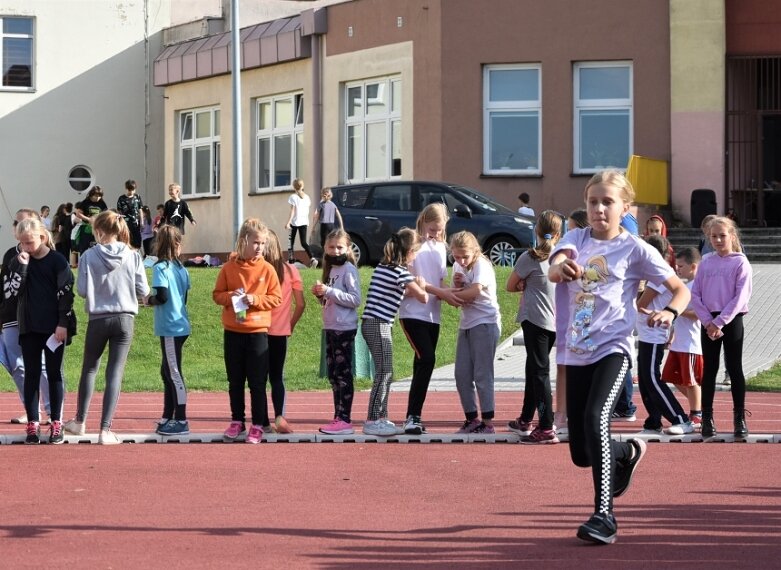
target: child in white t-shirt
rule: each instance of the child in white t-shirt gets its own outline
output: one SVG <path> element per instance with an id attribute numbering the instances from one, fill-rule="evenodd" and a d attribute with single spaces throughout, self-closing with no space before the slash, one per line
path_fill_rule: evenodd
<path id="1" fill-rule="evenodd" d="M 452 284 L 463 303 L 461 309 L 454 374 L 457 388 L 466 419 L 457 433 L 494 433 L 493 420 L 495 412 L 494 391 L 494 357 L 499 338 L 501 322 L 497 296 L 496 278 L 492 264 L 483 254 L 476 237 L 471 232 L 461 231 L 451 236 L 450 247 L 454 259 Z M 478 419 L 478 400 L 482 420 Z"/>
<path id="2" fill-rule="evenodd" d="M 641 397 L 648 414 L 643 427 L 643 433 L 654 435 L 662 432 L 662 416 L 673 425 L 666 431 L 673 436 L 692 433 L 695 428 L 670 389 L 661 377 L 661 365 L 669 338 L 670 328 L 649 326 L 647 322 L 650 311 L 661 311 L 672 301 L 672 293 L 663 286 L 649 282 L 637 303 L 638 308 L 636 326 L 638 334 L 638 374 Z M 664 257 L 669 247 L 669 241 L 661 235 L 651 235 L 646 238 L 647 243 L 656 249 L 665 261 Z"/>
<path id="3" fill-rule="evenodd" d="M 307 240 L 308 229 L 311 207 L 311 201 L 308 195 L 304 191 L 304 181 L 296 177 L 292 184 L 294 192 L 289 198 L 290 210 L 289 218 L 285 226 L 286 229 L 290 231 L 289 238 L 288 262 L 292 264 L 295 260 L 294 255 L 294 245 L 297 232 L 302 247 L 310 259 L 309 263 L 310 267 L 317 267 L 318 263 L 317 259 L 313 256 Z"/>
<path id="4" fill-rule="evenodd" d="M 701 324 L 691 304 L 679 317 L 675 324 L 669 351 L 662 373 L 662 380 L 676 386 L 687 398 L 690 408 L 689 418 L 696 430 L 700 428 L 702 421 L 701 388 L 704 366 L 701 342 Z M 691 290 L 701 257 L 697 249 L 690 246 L 678 251 L 676 257 L 676 272 L 686 283 L 687 287 Z M 672 427 L 667 430 L 668 434 L 678 435 Z"/>

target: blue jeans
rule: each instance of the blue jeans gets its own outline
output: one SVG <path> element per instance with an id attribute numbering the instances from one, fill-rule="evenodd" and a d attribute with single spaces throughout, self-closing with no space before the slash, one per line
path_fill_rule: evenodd
<path id="1" fill-rule="evenodd" d="M 624 416 L 632 415 L 636 413 L 637 407 L 632 403 L 633 393 L 633 385 L 631 369 L 628 368 L 625 375 L 622 389 L 618 396 L 615 411 L 616 412 Z"/>
<path id="2" fill-rule="evenodd" d="M 22 403 L 24 406 L 24 387 L 25 367 L 21 347 L 19 343 L 19 327 L 15 325 L 3 328 L 0 337 L 1 346 L 0 347 L 4 354 L 0 361 L 7 370 L 13 379 Z M 46 413 L 51 415 L 51 408 L 49 398 L 49 390 L 48 377 L 46 371 L 44 355 L 42 350 L 42 361 L 40 383 L 40 394 Z M 63 382 L 63 394 L 65 388 Z"/>

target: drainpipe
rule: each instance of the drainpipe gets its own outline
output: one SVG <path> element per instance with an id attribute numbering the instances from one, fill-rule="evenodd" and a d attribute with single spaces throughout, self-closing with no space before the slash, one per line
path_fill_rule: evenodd
<path id="1" fill-rule="evenodd" d="M 319 194 L 323 184 L 323 135 L 322 112 L 322 61 L 321 49 L 322 39 L 320 34 L 314 34 L 310 37 L 311 45 L 312 73 L 312 120 L 313 166 L 312 186 L 315 198 L 319 202 Z"/>
<path id="2" fill-rule="evenodd" d="M 314 200 L 319 201 L 320 191 L 323 185 L 323 125 L 322 100 L 323 36 L 327 31 L 327 8 L 320 8 L 307 10 L 301 13 L 302 23 L 301 35 L 310 37 L 312 75 L 311 79 L 312 125 L 311 129 L 312 137 L 311 151 L 313 156 L 312 167 L 312 189 Z"/>

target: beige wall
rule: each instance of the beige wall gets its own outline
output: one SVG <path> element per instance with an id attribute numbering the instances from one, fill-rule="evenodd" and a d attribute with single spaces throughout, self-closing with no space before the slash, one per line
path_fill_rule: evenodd
<path id="1" fill-rule="evenodd" d="M 414 140 L 416 135 L 413 118 L 415 110 L 413 99 L 414 86 L 413 61 L 413 44 L 409 42 L 326 57 L 323 75 L 323 96 L 324 170 L 323 183 L 327 186 L 345 182 L 345 176 L 341 169 L 343 163 L 343 127 L 344 115 L 342 103 L 342 85 L 346 82 L 385 76 L 399 75 L 402 80 L 402 174 L 404 178 L 412 178 L 416 176 L 413 168 L 416 144 Z"/>
<path id="2" fill-rule="evenodd" d="M 725 54 L 725 16 L 723 0 L 670 0 L 671 86 L 671 148 L 672 152 L 671 187 L 673 212 L 682 220 L 690 222 L 690 198 L 692 189 L 711 188 L 716 193 L 719 211 L 723 212 L 724 204 Z"/>
<path id="3" fill-rule="evenodd" d="M 173 181 L 177 171 L 177 142 L 175 138 L 177 112 L 202 107 L 219 106 L 221 114 L 221 162 L 220 195 L 212 197 L 185 197 L 198 223 L 196 227 L 188 226 L 183 249 L 185 253 L 220 253 L 232 250 L 234 238 L 233 222 L 234 218 L 233 176 L 232 97 L 231 75 L 227 75 L 171 86 L 166 89 L 165 128 L 165 142 L 166 154 L 165 165 L 166 181 Z M 281 236 L 284 245 L 285 225 L 289 211 L 287 201 L 290 192 L 252 193 L 256 186 L 254 130 L 255 120 L 254 102 L 258 98 L 298 91 L 305 92 L 305 117 L 312 117 L 310 60 L 302 61 L 248 71 L 242 74 L 242 122 L 243 210 L 244 218 L 258 217 Z M 313 159 L 310 152 L 306 152 L 304 181 L 308 179 Z M 313 200 L 319 199 L 319 189 L 306 188 Z"/>

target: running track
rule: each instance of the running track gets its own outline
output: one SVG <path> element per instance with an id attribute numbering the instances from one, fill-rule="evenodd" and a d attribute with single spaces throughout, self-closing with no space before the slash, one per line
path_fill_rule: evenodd
<path id="1" fill-rule="evenodd" d="M 777 568 L 781 550 L 781 491 L 778 487 L 781 446 L 766 444 L 652 444 L 628 494 L 616 502 L 620 540 L 609 547 L 587 545 L 574 537 L 575 528 L 591 514 L 592 495 L 590 473 L 571 466 L 566 445 L 528 446 L 509 444 L 276 444 L 196 444 L 0 446 L 3 485 L 0 489 L 0 567 L 171 568 L 519 568 L 645 568 L 683 564 L 687 568 Z M 123 394 L 115 426 L 119 433 L 146 432 L 158 413 L 160 395 Z M 191 394 L 192 429 L 221 431 L 227 419 L 227 394 Z M 290 418 L 301 432 L 328 418 L 328 394 L 296 394 L 290 394 Z M 751 431 L 778 432 L 777 395 L 749 393 Z M 427 404 L 432 431 L 454 431 L 459 420 L 457 396 L 432 393 Z M 520 395 L 501 395 L 498 417 L 504 422 L 513 417 Z M 19 400 L 0 394 L 0 418 L 15 415 Z M 728 401 L 718 396 L 718 425 L 727 428 Z M 405 398 L 391 395 L 393 418 L 401 417 Z M 366 394 L 358 394 L 355 418 L 365 413 Z M 0 434 L 19 433 L 20 427 L 3 424 Z M 625 434 L 637 427 L 624 424 L 617 431 Z"/>

